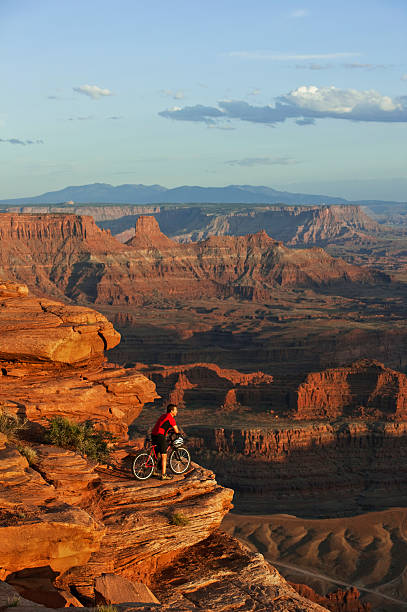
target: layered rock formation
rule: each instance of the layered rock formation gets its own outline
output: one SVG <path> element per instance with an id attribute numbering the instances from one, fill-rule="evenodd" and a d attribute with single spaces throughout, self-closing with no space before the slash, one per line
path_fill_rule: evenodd
<path id="1" fill-rule="evenodd" d="M 237 493 L 236 506 L 241 512 L 260 513 L 293 513 L 299 516 L 334 516 L 350 513 L 358 513 L 377 508 L 407 505 L 407 453 L 406 448 L 407 422 L 392 423 L 356 421 L 352 422 L 327 422 L 293 425 L 289 423 L 266 427 L 246 429 L 237 426 L 219 428 L 208 426 L 188 426 L 189 446 L 194 447 L 194 456 L 216 471 L 219 481 L 226 486 L 232 486 Z"/>
<path id="2" fill-rule="evenodd" d="M 93 552 L 98 551 L 105 528 L 81 508 L 68 505 L 57 495 L 54 487 L 38 472 L 30 468 L 27 461 L 12 443 L 9 443 L 5 435 L 0 433 L 0 538 L 1 546 L 0 579 L 4 579 L 11 574 L 30 568 L 37 568 L 48 566 L 57 574 L 62 573 L 73 566 L 80 565 L 87 562 Z"/>
<path id="3" fill-rule="evenodd" d="M 7 453 L 0 451 L 0 473 L 9 472 L 9 481 L 0 480 L 0 504 L 1 508 L 0 537 L 3 552 L 0 564 L 1 578 L 12 584 L 21 596 L 54 607 L 62 607 L 64 599 L 69 603 L 69 592 L 73 590 L 82 602 L 91 604 L 95 594 L 95 582 L 106 573 L 148 583 L 163 605 L 158 610 L 229 610 L 237 606 L 241 609 L 307 612 L 325 609 L 296 594 L 277 571 L 266 563 L 261 555 L 251 553 L 235 540 L 222 534 L 212 535 L 229 509 L 232 492 L 217 485 L 212 473 L 195 465 L 187 475 L 165 484 L 152 480 L 142 483 L 136 481 L 127 473 L 93 469 L 79 458 L 66 464 L 63 478 L 56 476 L 59 470 L 54 461 L 56 449 L 37 445 L 39 460 L 34 471 L 25 464 L 16 472 L 22 458 L 12 444 L 6 444 Z M 92 486 L 74 498 L 70 492 L 83 477 L 89 484 L 92 471 Z M 172 524 L 171 517 L 176 514 L 184 519 L 182 526 Z M 6 483 L 7 499 L 2 490 Z M 16 481 L 16 474 L 25 474 Z M 31 494 L 31 506 L 26 505 Z M 44 490 L 47 498 L 44 505 Z"/>
<path id="4" fill-rule="evenodd" d="M 172 609 L 183 610 L 188 603 L 192 609 L 201 609 L 202 604 L 208 610 L 221 610 L 225 612 L 232 610 L 272 611 L 277 612 L 322 611 L 327 609 L 317 604 L 314 604 L 300 596 L 282 579 L 277 570 L 264 561 L 263 555 L 250 552 L 234 539 L 221 534 L 215 533 L 206 540 L 190 548 L 186 555 L 180 557 L 156 576 L 153 585 L 162 602 L 170 605 Z"/>
<path id="5" fill-rule="evenodd" d="M 195 218 L 195 223 L 199 222 L 200 226 L 181 232 L 172 230 L 171 235 L 180 241 L 197 240 L 202 240 L 212 235 L 243 235 L 249 232 L 253 233 L 264 230 L 276 239 L 291 245 L 312 246 L 316 245 L 320 246 L 329 244 L 333 242 L 343 242 L 354 239 L 371 241 L 372 237 L 380 232 L 380 226 L 367 215 L 359 206 L 344 205 L 326 206 L 268 206 L 241 212 L 234 211 L 228 214 L 206 214 L 206 218 Z M 160 221 L 164 213 L 155 214 Z"/>
<path id="6" fill-rule="evenodd" d="M 141 371 L 155 383 L 158 393 L 183 409 L 187 404 L 189 409 L 200 408 L 206 406 L 215 412 L 220 409 L 226 411 L 232 410 L 241 404 L 258 409 L 268 402 L 274 390 L 272 386 L 273 377 L 260 372 L 247 374 L 233 370 L 222 369 L 215 364 L 198 363 L 181 366 L 169 366 L 151 367 L 140 365 Z"/>
<path id="7" fill-rule="evenodd" d="M 213 211 L 213 207 L 159 207 L 155 210 L 148 211 L 139 207 L 122 207 L 121 212 L 119 207 L 97 207 L 91 208 L 79 207 L 75 209 L 76 214 L 93 214 L 100 227 L 110 230 L 123 243 L 134 235 L 134 227 L 139 216 L 149 212 L 153 214 L 166 235 L 180 242 L 192 242 L 206 239 L 210 236 L 230 235 L 237 236 L 264 230 L 276 239 L 295 246 L 325 246 L 335 244 L 345 244 L 357 240 L 361 243 L 372 244 L 384 231 L 359 205 L 338 205 L 302 206 L 265 205 L 252 208 L 224 206 L 224 210 Z"/>
<path id="8" fill-rule="evenodd" d="M 151 402 L 157 397 L 154 384 L 137 370 L 118 368 L 105 362 L 104 351 L 120 342 L 120 336 L 103 315 L 85 307 L 66 306 L 61 303 L 28 295 L 27 287 L 15 283 L 2 281 L 0 285 L 0 406 L 10 413 L 45 425 L 48 419 L 54 416 L 68 417 L 80 422 L 89 420 L 104 429 L 126 436 L 128 426 L 139 413 L 146 402 Z"/>
<path id="9" fill-rule="evenodd" d="M 203 293 L 207 296 L 222 297 L 235 296 L 261 301 L 270 296 L 274 288 L 311 287 L 321 287 L 350 282 L 361 283 L 370 283 L 385 279 L 381 274 L 351 266 L 340 259 L 333 259 L 321 249 L 303 250 L 292 251 L 270 237 L 263 231 L 243 237 L 211 237 L 200 243 L 180 245 L 166 242 L 167 238 L 160 232 L 157 224 L 153 217 L 148 218 L 140 217 L 137 222 L 135 235 L 127 244 L 138 252 L 131 257 L 137 265 L 137 274 L 133 272 L 135 286 L 139 285 L 141 293 L 147 290 L 140 285 L 141 279 L 150 278 L 147 293 L 173 297 L 197 297 Z M 146 234 L 150 236 L 146 247 Z"/>
<path id="10" fill-rule="evenodd" d="M 407 416 L 407 376 L 399 372 L 389 369 L 379 362 L 363 360 L 353 364 L 349 367 L 330 369 L 316 373 L 310 373 L 298 389 L 297 406 L 295 413 L 295 419 L 334 419 L 340 417 L 400 420 L 405 420 Z"/>
<path id="11" fill-rule="evenodd" d="M 73 299 L 106 304 L 143 304 L 152 299 L 197 298 L 203 294 L 224 299 L 231 296 L 246 299 L 261 301 L 271 297 L 276 288 L 324 288 L 352 283 L 361 284 L 388 280 L 385 275 L 353 266 L 330 256 L 321 249 L 301 250 L 292 251 L 268 236 L 264 231 L 244 237 L 211 237 L 201 243 L 182 245 L 174 243 L 161 233 L 153 216 L 138 218 L 135 237 L 125 247 L 106 233 L 98 229 L 91 218 L 66 215 L 14 215 L 6 212 L 0 216 L 0 235 L 2 242 L 0 269 L 17 279 L 25 281 L 38 292 L 60 292 Z M 33 285 L 33 270 L 37 276 Z"/>
<path id="12" fill-rule="evenodd" d="M 20 214 L 2 213 L 0 217 L 0 276 L 25 283 L 38 294 L 61 297 L 70 281 L 75 275 L 75 267 L 80 262 L 85 262 L 94 257 L 109 253 L 119 254 L 125 250 L 108 232 L 99 229 L 91 217 L 61 214 Z M 95 265 L 91 275 L 81 281 L 86 283 L 86 292 L 93 294 L 99 266 Z"/>

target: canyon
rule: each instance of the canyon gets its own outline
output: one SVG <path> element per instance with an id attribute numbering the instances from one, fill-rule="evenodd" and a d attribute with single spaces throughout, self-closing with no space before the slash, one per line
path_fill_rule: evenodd
<path id="1" fill-rule="evenodd" d="M 313 205 L 308 202 L 304 205 L 298 205 L 298 201 L 290 205 L 274 204 L 259 204 L 250 206 L 242 204 L 184 204 L 162 205 L 79 204 L 20 206 L 0 207 L 0 212 L 23 213 L 54 213 L 84 215 L 92 216 L 101 229 L 108 229 L 123 244 L 134 236 L 136 223 L 140 215 L 153 215 L 166 235 L 179 242 L 188 242 L 206 239 L 210 236 L 231 235 L 239 236 L 264 230 L 275 239 L 291 247 L 298 248 L 317 246 L 323 247 L 332 255 L 344 257 L 349 262 L 379 267 L 382 271 L 393 272 L 406 269 L 405 205 L 394 203 L 393 207 L 388 203 L 373 202 L 368 205 L 359 205 L 342 203 Z"/>
<path id="2" fill-rule="evenodd" d="M 378 271 L 349 264 L 339 258 L 333 258 L 320 248 L 290 249 L 262 232 L 244 237 L 211 237 L 201 243 L 179 244 L 163 235 L 152 217 L 140 218 L 138 232 L 127 245 L 121 244 L 106 231 L 100 230 L 91 218 L 72 215 L 43 215 L 2 213 L 0 217 L 1 245 L 0 270 L 10 278 L 28 283 L 34 293 L 79 303 L 96 304 L 125 337 L 113 358 L 122 363 L 136 361 L 169 364 L 175 363 L 216 362 L 222 367 L 244 370 L 257 369 L 273 375 L 302 374 L 316 365 L 322 368 L 365 357 L 380 360 L 390 367 L 401 370 L 405 365 L 405 285 Z"/>
<path id="3" fill-rule="evenodd" d="M 102 315 L 87 308 L 69 306 L 29 295 L 26 286 L 3 280 L 0 285 L 2 331 L 6 330 L 9 348 L 2 333 L 0 403 L 2 415 L 25 417 L 24 435 L 31 447 L 30 464 L 21 448 L 23 437 L 18 440 L 5 433 L 0 433 L 0 540 L 1 544 L 0 577 L 0 594 L 6 592 L 5 608 L 34 606 L 30 601 L 53 608 L 91 606 L 95 596 L 95 580 L 107 575 L 119 575 L 128 580 L 161 586 L 159 609 L 202 609 L 225 610 L 237 608 L 306 611 L 325 609 L 299 595 L 258 553 L 254 553 L 216 530 L 231 506 L 233 491 L 218 485 L 212 472 L 194 463 L 186 474 L 164 483 L 155 480 L 139 483 L 129 474 L 128 459 L 137 447 L 127 440 L 127 428 L 118 427 L 118 422 L 129 418 L 124 407 L 138 409 L 156 398 L 155 385 L 141 374 L 109 367 L 104 358 L 104 346 L 118 342 L 118 335 Z M 93 464 L 74 451 L 44 443 L 37 427 L 55 415 L 68 417 L 77 422 L 91 421 L 118 434 L 114 466 Z M 163 585 L 172 583 L 157 576 L 170 567 L 173 581 L 177 573 L 172 560 L 190 552 L 192 557 L 179 568 L 188 572 L 188 581 L 178 579 L 179 586 L 166 595 Z M 48 382 L 53 389 L 57 372 L 63 392 L 48 396 Z M 193 548 L 203 542 L 205 549 L 205 564 Z M 181 527 L 171 523 L 171 517 L 178 513 L 185 517 Z M 82 394 L 78 397 L 76 385 L 63 386 L 66 378 L 82 385 Z M 87 393 L 100 386 L 95 395 Z M 123 409 L 119 415 L 118 403 Z"/>
<path id="4" fill-rule="evenodd" d="M 261 593 L 267 592 L 263 561 L 249 555 L 261 553 L 294 583 L 312 585 L 323 598 L 333 589 L 363 586 L 362 597 L 380 610 L 395 610 L 404 597 L 404 543 L 406 404 L 406 294 L 401 256 L 396 264 L 379 265 L 384 229 L 355 208 L 332 206 L 289 212 L 295 219 L 289 236 L 286 211 L 263 211 L 286 225 L 284 241 L 263 231 L 242 236 L 226 235 L 238 215 L 220 223 L 220 232 L 193 243 L 185 215 L 185 235 L 161 232 L 157 220 L 159 213 L 175 219 L 175 212 L 144 208 L 131 237 L 122 243 L 88 217 L 63 213 L 0 213 L 0 275 L 14 279 L 0 286 L 0 405 L 32 423 L 32 436 L 39 436 L 52 416 L 70 416 L 78 421 L 88 420 L 122 439 L 115 457 L 125 471 L 127 453 L 141 446 L 144 434 L 162 410 L 159 400 L 176 402 L 194 459 L 193 472 L 166 485 L 170 504 L 154 515 L 163 498 L 157 482 L 141 489 L 109 468 L 93 469 L 77 455 L 36 444 L 40 476 L 68 503 L 88 513 L 92 520 L 75 513 L 75 530 L 98 543 L 85 549 L 78 566 L 64 566 L 52 587 L 88 602 L 93 596 L 93 581 L 103 570 L 146 582 L 167 606 L 192 605 L 204 594 L 219 607 L 219 594 L 231 588 L 219 575 L 219 556 L 208 561 L 212 579 L 197 561 L 204 546 L 237 560 L 230 572 L 242 572 L 246 563 L 261 573 Z M 134 517 L 148 524 L 150 513 L 163 535 L 178 500 L 191 525 L 183 532 L 192 548 L 184 551 L 175 536 L 174 547 L 159 534 L 162 557 L 142 543 L 141 527 Z M 251 547 L 251 554 L 216 534 L 220 524 Z M 347 590 L 335 610 L 367 609 Z M 137 555 L 133 557 L 118 541 L 122 520 Z M 198 581 L 189 580 L 182 565 L 189 556 L 198 563 L 189 569 Z M 259 220 L 243 214 L 239 221 L 249 232 Z M 229 487 L 235 489 L 235 512 L 221 522 L 231 503 Z M 66 464 L 81 473 L 79 490 L 72 473 L 63 478 Z M 23 512 L 31 522 L 36 514 L 25 498 Z M 181 589 L 160 588 L 160 575 L 170 584 L 179 582 Z M 378 536 L 372 540 L 362 533 L 364 522 Z M 50 518 L 57 510 L 50 500 L 44 513 Z M 243 578 L 233 579 L 241 599 Z M 386 558 L 383 567 L 375 569 L 378 557 Z M 3 511 L 17 513 L 14 501 Z M 20 568 L 10 572 L 18 585 Z M 111 364 L 105 362 L 104 351 L 109 349 Z M 39 499 L 46 494 L 36 481 Z M 199 584 L 198 575 L 201 571 L 207 578 Z M 297 522 L 283 519 L 294 514 Z M 31 295 L 21 283 L 28 282 Z M 372 571 L 361 571 L 365 563 Z"/>

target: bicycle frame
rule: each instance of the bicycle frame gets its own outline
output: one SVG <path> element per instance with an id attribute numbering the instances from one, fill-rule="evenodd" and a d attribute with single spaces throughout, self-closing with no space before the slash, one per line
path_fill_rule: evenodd
<path id="1" fill-rule="evenodd" d="M 155 444 L 151 444 L 149 449 L 145 449 L 148 453 L 148 460 L 146 461 L 152 461 L 153 466 L 157 465 L 158 461 L 158 455 L 156 452 L 156 446 Z M 167 449 L 167 454 L 168 452 L 169 447 L 170 449 L 171 444 L 168 444 Z M 146 462 L 147 466 L 152 464 Z"/>

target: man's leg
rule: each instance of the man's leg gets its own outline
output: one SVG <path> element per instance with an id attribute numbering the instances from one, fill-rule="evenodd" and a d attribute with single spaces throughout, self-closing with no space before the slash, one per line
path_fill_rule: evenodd
<path id="1" fill-rule="evenodd" d="M 167 453 L 163 453 L 161 454 L 162 466 L 161 464 L 162 472 L 162 476 L 166 475 L 167 457 Z"/>

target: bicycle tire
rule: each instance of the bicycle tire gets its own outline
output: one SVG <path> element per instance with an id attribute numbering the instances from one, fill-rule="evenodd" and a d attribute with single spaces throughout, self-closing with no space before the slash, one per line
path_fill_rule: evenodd
<path id="1" fill-rule="evenodd" d="M 149 478 L 152 474 L 154 469 L 154 461 L 149 453 L 143 452 L 135 456 L 132 465 L 132 469 L 134 477 L 139 480 L 145 480 Z"/>
<path id="2" fill-rule="evenodd" d="M 171 469 L 173 473 L 177 474 L 181 474 L 185 472 L 189 468 L 191 460 L 190 454 L 188 450 L 184 447 L 179 447 L 172 450 L 169 456 L 169 464 Z"/>

